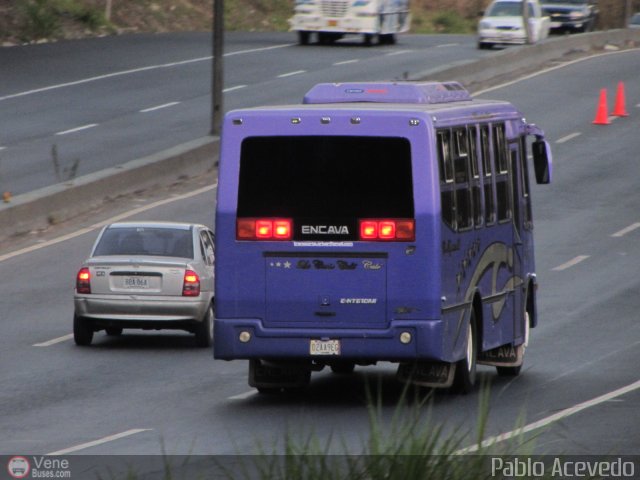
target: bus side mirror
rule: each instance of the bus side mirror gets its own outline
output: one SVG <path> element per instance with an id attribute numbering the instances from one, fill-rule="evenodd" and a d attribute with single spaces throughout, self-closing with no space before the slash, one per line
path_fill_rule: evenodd
<path id="1" fill-rule="evenodd" d="M 533 142 L 532 145 L 532 150 L 536 182 L 539 184 L 548 184 L 551 182 L 552 172 L 552 156 L 550 146 L 547 141 L 541 139 Z"/>

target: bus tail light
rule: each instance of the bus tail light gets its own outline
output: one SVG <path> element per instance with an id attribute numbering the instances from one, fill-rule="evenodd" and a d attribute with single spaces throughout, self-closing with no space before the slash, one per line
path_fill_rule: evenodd
<path id="1" fill-rule="evenodd" d="M 89 268 L 84 267 L 79 270 L 77 274 L 76 285 L 76 292 L 80 294 L 91 294 L 91 290 L 90 279 L 91 277 Z"/>
<path id="2" fill-rule="evenodd" d="M 293 223 L 291 219 L 285 218 L 242 218 L 237 220 L 237 225 L 236 236 L 237 240 L 290 240 L 292 237 L 292 227 Z"/>
<path id="3" fill-rule="evenodd" d="M 359 225 L 360 240 L 379 241 L 415 241 L 415 219 L 360 219 Z"/>
<path id="4" fill-rule="evenodd" d="M 200 280 L 199 275 L 195 272 L 191 270 L 185 270 L 183 286 L 182 296 L 187 296 L 192 297 L 200 295 Z"/>

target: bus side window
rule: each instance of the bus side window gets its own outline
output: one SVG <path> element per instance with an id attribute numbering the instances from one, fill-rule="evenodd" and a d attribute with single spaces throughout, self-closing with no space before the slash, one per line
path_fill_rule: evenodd
<path id="1" fill-rule="evenodd" d="M 484 183 L 484 204 L 485 222 L 488 227 L 495 223 L 495 209 L 493 185 L 493 172 L 491 156 L 490 142 L 489 125 L 482 125 L 480 128 L 480 136 Z"/>
<path id="2" fill-rule="evenodd" d="M 527 156 L 527 144 L 525 136 L 520 136 L 520 170 L 522 178 L 522 192 L 525 203 L 525 229 L 529 230 L 533 228 L 532 211 L 530 192 L 528 165 Z"/>
<path id="3" fill-rule="evenodd" d="M 467 182 L 469 174 L 468 169 L 469 158 L 468 154 L 467 135 L 466 129 L 456 129 L 454 132 L 454 166 L 455 182 L 458 184 Z"/>
<path id="4" fill-rule="evenodd" d="M 481 227 L 484 222 L 484 218 L 482 208 L 482 189 L 479 172 L 478 157 L 478 137 L 477 139 L 478 129 L 475 125 L 468 128 L 468 145 L 469 161 L 471 169 L 472 195 L 473 223 L 477 227 Z"/>
<path id="5" fill-rule="evenodd" d="M 451 134 L 449 130 L 441 130 L 437 132 L 437 145 L 438 161 L 440 173 L 441 205 L 441 213 L 443 222 L 448 225 L 451 229 L 456 230 L 456 214 L 454 192 L 454 178 L 453 159 L 451 153 Z"/>
<path id="6" fill-rule="evenodd" d="M 495 181 L 496 187 L 497 219 L 500 224 L 511 219 L 512 214 L 511 203 L 511 197 L 509 191 L 509 167 L 507 145 L 505 134 L 505 128 L 504 124 L 495 124 L 493 127 L 493 148 L 496 170 Z"/>
<path id="7" fill-rule="evenodd" d="M 437 133 L 437 140 L 438 156 L 441 180 L 442 183 L 450 183 L 454 181 L 453 160 L 451 153 L 450 134 L 449 130 L 442 130 Z"/>
<path id="8" fill-rule="evenodd" d="M 459 231 L 467 230 L 473 226 L 473 210 L 469 178 L 470 176 L 470 165 L 468 151 L 468 138 L 466 128 L 453 129 L 454 151 L 454 167 L 456 190 L 455 196 L 456 226 Z"/>

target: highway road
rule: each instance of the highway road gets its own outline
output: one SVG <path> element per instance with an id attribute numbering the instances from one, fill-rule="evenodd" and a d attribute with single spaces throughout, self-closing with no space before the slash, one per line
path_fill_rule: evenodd
<path id="1" fill-rule="evenodd" d="M 98 233 L 90 226 L 123 210 L 131 210 L 130 218 L 196 221 L 214 226 L 215 186 L 198 184 L 169 196 L 161 194 L 112 211 L 106 210 L 66 228 L 62 240 L 54 229 L 26 251 L 4 252 L 0 259 L 0 379 L 0 454 L 237 454 L 282 451 L 287 432 L 299 439 L 314 434 L 322 446 L 332 438 L 329 450 L 340 453 L 342 441 L 355 453 L 361 451 L 369 434 L 366 385 L 381 386 L 381 418 L 390 423 L 401 393 L 390 364 L 357 369 L 352 376 L 337 376 L 327 371 L 314 374 L 309 390 L 295 397 L 261 396 L 247 386 L 247 362 L 213 361 L 210 351 L 195 349 L 192 335 L 168 332 L 127 332 L 119 339 L 98 333 L 91 348 L 77 348 L 71 339 L 73 286 L 76 271 Z M 498 378 L 492 368 L 480 367 L 480 378 L 491 383 L 489 417 L 484 438 L 490 441 L 523 425 L 530 450 L 543 454 L 591 454 L 636 455 L 640 453 L 640 425 L 636 418 L 640 401 L 640 323 L 637 316 L 640 309 L 640 192 L 638 188 L 640 137 L 640 50 L 596 56 L 481 93 L 477 96 L 513 101 L 528 119 L 544 128 L 555 154 L 553 185 L 532 187 L 537 251 L 539 326 L 533 331 L 522 374 L 514 379 Z M 480 393 L 458 396 L 438 392 L 431 407 L 432 418 L 444 424 L 446 431 L 475 432 Z M 629 117 L 614 119 L 610 125 L 592 125 L 600 88 L 608 88 L 610 102 L 618 82 L 625 83 Z M 274 76 L 258 94 L 275 101 L 295 102 L 300 95 L 285 99 Z M 474 436 L 463 439 L 460 447 L 473 445 Z M 391 70 L 402 71 L 402 60 L 397 63 Z M 346 70 L 342 80 L 353 76 Z M 369 56 L 369 50 L 354 50 Z M 328 80 L 310 75 L 314 81 Z M 297 69 L 312 68 L 303 63 Z"/>
<path id="2" fill-rule="evenodd" d="M 206 33 L 128 35 L 57 43 L 0 48 L 0 189 L 16 195 L 66 180 L 75 164 L 78 176 L 121 164 L 209 134 L 211 129 L 211 35 Z M 477 50 L 474 36 L 448 35 L 402 35 L 396 45 L 364 47 L 357 37 L 339 42 L 333 46 L 297 46 L 295 35 L 288 33 L 232 33 L 225 36 L 224 71 L 224 110 L 261 104 L 299 101 L 312 84 L 323 81 L 376 80 L 401 79 L 440 66 L 489 54 Z M 59 165 L 57 176 L 53 157 Z"/>

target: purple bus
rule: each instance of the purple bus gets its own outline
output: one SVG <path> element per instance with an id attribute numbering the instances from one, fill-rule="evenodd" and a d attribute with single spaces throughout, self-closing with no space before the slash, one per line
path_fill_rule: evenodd
<path id="1" fill-rule="evenodd" d="M 477 364 L 495 365 L 500 375 L 519 374 L 530 328 L 537 324 L 532 211 L 527 156 L 531 151 L 537 183 L 551 182 L 551 153 L 543 133 L 508 102 L 473 99 L 458 82 L 414 83 L 410 82 L 318 84 L 305 95 L 303 104 L 235 110 L 226 114 L 221 142 L 216 218 L 216 316 L 214 324 L 214 358 L 228 360 L 249 359 L 248 384 L 263 393 L 305 387 L 313 372 L 328 367 L 335 373 L 348 374 L 358 365 L 372 365 L 382 361 L 398 363 L 397 377 L 402 381 L 430 387 L 451 387 L 463 393 L 474 388 Z"/>

